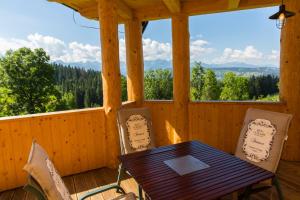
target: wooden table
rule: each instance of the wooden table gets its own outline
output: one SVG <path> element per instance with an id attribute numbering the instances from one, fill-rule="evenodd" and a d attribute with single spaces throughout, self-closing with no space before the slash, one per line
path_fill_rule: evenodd
<path id="1" fill-rule="evenodd" d="M 274 174 L 233 156 L 197 141 L 193 141 L 157 148 L 150 150 L 119 156 L 124 167 L 138 183 L 145 193 L 147 198 L 153 200 L 158 200 L 194 199 L 203 199 L 207 200 L 212 199 L 216 199 L 225 195 L 267 179 L 272 178 Z M 190 155 L 209 165 L 210 167 L 181 176 L 179 175 L 164 163 L 164 161 L 186 155 Z"/>

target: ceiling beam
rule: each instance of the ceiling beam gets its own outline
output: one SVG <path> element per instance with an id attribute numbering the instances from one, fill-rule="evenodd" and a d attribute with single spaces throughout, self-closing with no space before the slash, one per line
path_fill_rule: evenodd
<path id="1" fill-rule="evenodd" d="M 235 9 L 239 7 L 240 1 L 241 0 L 228 0 L 228 9 L 231 9 L 229 10 L 234 9 Z"/>
<path id="2" fill-rule="evenodd" d="M 168 9 L 171 13 L 179 13 L 181 9 L 181 7 L 180 0 L 163 0 L 164 3 Z"/>
<path id="3" fill-rule="evenodd" d="M 180 12 L 189 16 L 207 14 L 213 13 L 226 12 L 236 10 L 240 10 L 265 7 L 274 6 L 280 5 L 281 0 L 185 0 L 180 3 Z M 163 2 L 159 5 L 151 6 L 147 6 L 140 8 L 134 10 L 127 5 L 123 0 L 117 0 L 117 12 L 119 16 L 118 23 L 123 23 L 127 20 L 133 18 L 133 15 L 137 17 L 141 21 L 147 21 L 160 19 L 171 18 L 176 10 L 169 9 Z M 90 19 L 98 20 L 98 12 L 96 4 L 91 3 L 90 6 L 84 8 L 80 8 L 80 5 L 75 4 L 73 0 L 47 0 L 50 1 L 62 3 L 71 7 L 78 10 L 81 15 Z M 229 1 L 235 2 L 239 2 L 237 7 L 229 9 Z M 178 0 L 162 0 L 165 2 L 175 2 Z M 178 9 L 178 2 L 177 4 L 177 11 Z M 94 1 L 97 2 L 97 0 Z"/>
<path id="4" fill-rule="evenodd" d="M 131 8 L 122 0 L 117 0 L 117 13 L 119 17 L 119 21 L 120 23 L 126 20 L 129 20 L 133 18 L 133 12 Z M 92 5 L 89 7 L 87 7 L 83 9 L 79 10 L 79 13 L 83 16 L 92 19 L 98 20 L 98 10 L 97 6 Z"/>
<path id="5" fill-rule="evenodd" d="M 133 17 L 133 12 L 131 8 L 122 0 L 117 0 L 117 12 L 120 17 L 126 20 L 134 18 Z"/>
<path id="6" fill-rule="evenodd" d="M 267 7 L 280 5 L 281 0 L 240 0 L 238 7 L 234 9 L 228 10 L 228 1 L 222 0 L 186 0 L 181 2 L 181 12 L 190 16 L 215 13 L 232 11 L 235 10 L 241 10 L 257 8 Z M 166 7 L 165 4 L 161 6 L 149 7 L 141 8 L 135 11 L 137 17 L 142 21 L 147 21 L 160 19 L 171 18 L 172 14 Z"/>

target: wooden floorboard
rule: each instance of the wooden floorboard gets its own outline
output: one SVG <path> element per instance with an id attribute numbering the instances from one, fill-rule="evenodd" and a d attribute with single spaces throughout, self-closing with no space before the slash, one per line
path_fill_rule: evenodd
<path id="1" fill-rule="evenodd" d="M 102 186 L 114 183 L 116 180 L 117 174 L 117 170 L 114 170 L 106 168 L 102 168 L 91 171 L 70 176 L 64 177 L 63 179 L 72 196 L 73 200 L 77 200 L 79 196 L 84 194 L 85 192 L 102 187 Z M 296 200 L 300 199 L 300 162 L 295 162 L 281 161 L 279 166 L 277 175 L 279 178 L 282 189 L 286 200 Z M 0 200 L 35 200 L 35 198 L 30 194 L 26 192 L 21 188 L 16 189 L 7 191 L 0 193 Z M 262 200 L 271 199 L 275 200 L 279 198 L 277 198 L 276 190 L 273 188 L 271 191 L 267 191 L 251 196 L 251 200 Z M 134 192 L 137 196 L 137 183 L 131 178 L 128 176 L 120 183 L 126 192 Z M 92 197 L 88 200 L 102 200 L 111 199 L 119 195 L 114 191 L 108 191 L 104 193 Z M 231 195 L 229 195 L 223 199 L 231 199 Z"/>

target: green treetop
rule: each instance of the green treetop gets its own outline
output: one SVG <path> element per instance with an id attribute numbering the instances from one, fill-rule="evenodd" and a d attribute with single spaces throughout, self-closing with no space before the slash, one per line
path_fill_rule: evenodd
<path id="1" fill-rule="evenodd" d="M 207 69 L 205 73 L 203 78 L 204 82 L 203 81 L 202 95 L 201 99 L 204 100 L 218 100 L 219 98 L 219 89 L 217 79 L 215 74 L 213 70 L 209 69 Z"/>
<path id="2" fill-rule="evenodd" d="M 221 100 L 245 100 L 249 99 L 248 88 L 248 79 L 245 77 L 238 76 L 234 73 L 232 72 L 229 72 L 225 73 L 223 81 L 223 88 L 220 97 Z"/>
<path id="3" fill-rule="evenodd" d="M 4 88 L 10 98 L 9 105 L 9 109 L 12 114 L 20 114 L 44 112 L 48 111 L 47 109 L 49 102 L 51 105 L 58 94 L 58 92 L 55 88 L 54 77 L 54 68 L 49 63 L 49 57 L 43 49 L 38 49 L 32 50 L 28 48 L 22 48 L 15 51 L 8 51 L 4 57 L 0 61 L 0 67 L 5 78 L 0 83 L 0 87 Z"/>
<path id="4" fill-rule="evenodd" d="M 191 99 L 195 101 L 196 100 L 201 100 L 202 92 L 204 81 L 204 69 L 201 64 L 200 62 L 195 62 L 193 68 L 192 66 L 191 81 Z"/>

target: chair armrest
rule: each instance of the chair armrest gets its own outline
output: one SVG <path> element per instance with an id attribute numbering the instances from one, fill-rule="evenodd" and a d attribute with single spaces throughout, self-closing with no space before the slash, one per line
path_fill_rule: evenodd
<path id="1" fill-rule="evenodd" d="M 114 184 L 115 185 L 110 185 L 102 187 L 98 189 L 96 189 L 92 191 L 85 193 L 81 198 L 80 196 L 79 200 L 83 200 L 87 198 L 103 192 L 113 189 L 119 190 L 123 193 L 121 194 L 125 194 L 125 192 L 123 188 L 119 186 Z"/>

